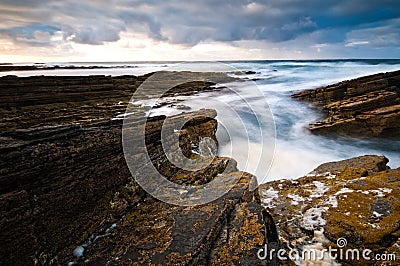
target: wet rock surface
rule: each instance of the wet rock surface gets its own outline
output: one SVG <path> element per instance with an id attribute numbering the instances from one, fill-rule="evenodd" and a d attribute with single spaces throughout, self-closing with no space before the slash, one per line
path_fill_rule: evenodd
<path id="1" fill-rule="evenodd" d="M 254 177 L 246 173 L 238 172 L 235 161 L 229 158 L 215 157 L 207 167 L 194 172 L 189 172 L 170 165 L 160 145 L 160 131 L 166 116 L 151 117 L 145 124 L 146 148 L 155 167 L 174 183 L 188 185 L 202 185 L 217 177 L 225 183 L 232 182 L 232 188 L 220 198 L 210 203 L 192 207 L 171 205 L 155 199 L 145 192 L 133 179 L 125 161 L 121 143 L 122 119 L 112 119 L 124 112 L 131 95 L 148 76 L 138 77 L 131 76 L 113 77 L 96 76 L 84 77 L 39 77 L 19 78 L 11 76 L 0 78 L 2 115 L 0 185 L 1 223 L 0 265 L 57 265 L 61 264 L 116 265 L 144 265 L 148 264 L 175 265 L 234 264 L 241 263 L 254 265 L 267 263 L 256 259 L 256 251 L 269 241 L 276 241 L 276 232 L 273 221 L 261 207 L 257 190 L 249 190 L 250 186 L 254 187 Z M 179 145 L 184 155 L 190 158 L 206 157 L 213 154 L 198 152 L 210 143 L 203 139 L 216 140 L 215 134 L 218 124 L 214 118 L 216 114 L 214 110 L 199 110 L 174 116 L 171 121 L 187 120 L 188 116 L 193 117 L 184 126 L 176 131 L 179 136 Z M 170 96 L 182 93 L 186 95 L 215 89 L 210 82 L 199 81 L 181 85 L 173 89 Z M 142 155 L 133 151 L 130 155 L 141 161 Z"/>
<path id="2" fill-rule="evenodd" d="M 386 165 L 389 161 L 385 156 L 373 155 L 365 155 L 340 161 L 334 162 L 325 163 L 319 166 L 310 173 L 313 174 L 324 174 L 330 172 L 336 171 L 347 168 L 363 169 L 366 171 L 362 174 L 367 175 L 372 173 L 381 172 L 390 168 Z"/>
<path id="3" fill-rule="evenodd" d="M 38 76 L 26 77 L 8 76 L 0 77 L 0 114 L 3 118 L 0 123 L 1 133 L 8 132 L 13 135 L 20 133 L 22 135 L 33 126 L 36 131 L 40 126 L 44 129 L 54 126 L 83 124 L 106 120 L 115 117 L 122 119 L 127 106 L 133 94 L 144 81 L 152 77 L 154 72 L 143 76 L 103 76 L 99 75 L 89 76 Z M 149 99 L 154 95 L 158 95 L 163 99 L 156 102 L 155 106 L 171 105 L 178 104 L 177 96 L 186 95 L 191 95 L 201 92 L 218 90 L 223 87 L 215 87 L 216 82 L 228 81 L 233 79 L 222 74 L 183 72 L 157 72 L 157 78 L 152 84 L 156 85 L 157 79 L 161 82 L 170 80 L 171 88 L 166 85 L 162 87 L 147 88 L 146 95 L 137 98 Z M 173 87 L 174 81 L 183 81 L 178 85 Z M 145 109 L 138 106 L 138 112 Z M 9 135 L 2 134 L 2 138 Z M 162 88 L 165 92 L 161 94 Z"/>
<path id="4" fill-rule="evenodd" d="M 386 165 L 388 161 L 385 157 L 369 155 L 336 162 L 328 163 L 320 166 L 307 176 L 292 180 L 275 181 L 263 184 L 259 188 L 263 200 L 263 204 L 272 215 L 279 230 L 279 237 L 288 254 L 291 250 L 293 254 L 300 254 L 311 250 L 316 251 L 330 248 L 337 248 L 337 260 L 330 259 L 325 252 L 324 260 L 319 259 L 301 259 L 284 261 L 289 265 L 302 263 L 306 265 L 320 264 L 324 262 L 328 265 L 339 263 L 343 265 L 397 265 L 400 261 L 398 244 L 400 228 L 400 181 L 399 183 L 400 173 L 398 169 L 387 169 Z M 377 254 L 392 254 L 396 253 L 397 260 L 378 261 L 373 258 Z M 345 255 L 348 250 L 356 249 L 360 251 L 360 260 L 354 259 L 350 255 L 340 257 L 340 248 Z M 368 254 L 371 260 L 364 259 L 361 252 L 366 249 L 370 249 L 373 253 Z M 337 240 L 345 238 L 347 243 L 341 247 L 342 243 Z"/>
<path id="5" fill-rule="evenodd" d="M 322 106 L 328 117 L 324 120 L 310 124 L 309 129 L 314 132 L 319 133 L 332 133 L 347 134 L 359 136 L 390 137 L 397 138 L 400 134 L 400 71 L 383 73 L 359 78 L 334 84 L 329 86 L 300 92 L 293 95 L 292 97 L 302 100 L 309 101 L 319 106 Z"/>
<path id="6" fill-rule="evenodd" d="M 126 214 L 109 235 L 102 237 L 96 241 L 85 250 L 85 259 L 82 263 L 92 265 L 107 263 L 111 265 L 147 265 L 151 264 L 170 265 L 205 265 L 234 264 L 239 260 L 246 264 L 259 265 L 263 262 L 257 258 L 257 250 L 267 242 L 265 231 L 271 228 L 266 228 L 262 215 L 262 207 L 255 199 L 254 192 L 250 192 L 248 188 L 252 176 L 241 172 L 232 172 L 228 175 L 238 175 L 240 179 L 233 189 L 222 197 L 211 203 L 192 207 L 185 207 L 170 205 L 151 198 L 146 198 Z M 228 231 L 229 239 L 224 235 Z"/>

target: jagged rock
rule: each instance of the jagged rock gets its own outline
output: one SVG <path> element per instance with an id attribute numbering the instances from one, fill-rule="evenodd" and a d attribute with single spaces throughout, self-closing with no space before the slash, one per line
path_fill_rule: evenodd
<path id="1" fill-rule="evenodd" d="M 293 249 L 300 253 L 306 250 L 319 250 L 331 248 L 338 248 L 337 240 L 344 237 L 347 241 L 347 245 L 343 247 L 344 254 L 350 249 L 357 249 L 361 252 L 366 249 L 372 250 L 372 254 L 392 253 L 398 249 L 396 242 L 399 238 L 400 226 L 399 218 L 400 214 L 400 174 L 398 170 L 391 170 L 384 166 L 387 162 L 386 157 L 369 155 L 321 165 L 309 175 L 295 180 L 287 180 L 275 181 L 264 184 L 259 187 L 265 206 L 271 213 L 279 230 L 280 239 L 288 254 Z M 364 260 L 360 252 L 360 260 L 339 258 L 335 261 L 345 265 L 375 265 L 376 261 L 372 260 Z M 321 261 L 314 260 L 307 260 L 302 263 L 321 263 Z M 331 264 L 335 262 L 325 256 L 325 262 Z M 399 261 L 398 257 L 396 261 L 388 262 L 396 265 Z"/>
<path id="2" fill-rule="evenodd" d="M 237 254 L 242 262 L 254 261 L 254 252 L 267 241 L 266 235 L 274 235 L 274 221 L 262 214 L 257 191 L 250 191 L 249 186 L 254 178 L 249 174 L 237 172 L 235 161 L 229 158 L 215 157 L 207 167 L 191 172 L 177 168 L 169 162 L 161 146 L 160 132 L 165 120 L 165 116 L 150 117 L 146 122 L 145 132 L 131 128 L 133 140 L 144 132 L 147 151 L 155 167 L 171 181 L 182 185 L 203 185 L 218 177 L 225 183 L 239 180 L 228 193 L 214 202 L 194 207 L 185 207 L 170 205 L 153 198 L 142 189 L 133 179 L 125 161 L 121 142 L 122 120 L 113 120 L 117 114 L 124 111 L 132 93 L 146 77 L 125 76 L 121 77 L 90 76 L 86 77 L 32 77 L 28 78 L 6 77 L 0 78 L 0 96 L 2 120 L 0 183 L 1 224 L 0 265 L 54 265 L 72 263 L 102 265 L 114 265 L 153 263 L 181 265 L 190 264 L 205 264 L 211 260 L 211 250 L 220 247 L 223 228 L 230 228 L 246 238 L 247 249 L 242 251 L 232 244 L 232 254 Z M 184 126 L 173 131 L 179 138 L 179 147 L 187 158 L 210 157 L 215 153 L 217 123 L 215 110 L 199 110 L 170 117 L 173 130 L 180 121 L 187 121 Z M 209 82 L 182 84 L 171 92 L 191 94 L 212 89 Z M 144 159 L 139 150 L 128 153 L 140 164 Z M 247 232 L 247 228 L 266 228 L 261 232 L 251 231 Z M 252 222 L 251 227 L 247 222 L 239 223 L 242 218 Z M 144 122 L 138 118 L 138 124 Z"/>
<path id="3" fill-rule="evenodd" d="M 386 165 L 389 161 L 385 156 L 377 155 L 364 155 L 359 157 L 342 160 L 343 161 L 325 163 L 319 166 L 310 173 L 313 174 L 324 174 L 330 172 L 342 170 L 348 168 L 365 169 L 365 173 L 362 173 L 365 175 L 386 170 L 390 168 Z"/>
<path id="4" fill-rule="evenodd" d="M 214 252 L 219 249 L 224 249 L 227 257 L 223 258 L 211 256 L 211 262 L 221 259 L 225 262 L 234 263 L 235 259 L 244 263 L 257 262 L 257 251 L 266 241 L 265 235 L 264 222 L 261 218 L 262 207 L 254 199 L 254 192 L 249 192 L 248 187 L 252 176 L 241 172 L 233 172 L 229 174 L 240 176 L 240 180 L 233 189 L 222 197 L 211 203 L 192 207 L 183 207 L 170 205 L 151 198 L 147 198 L 139 203 L 136 207 L 129 211 L 110 233 L 100 238 L 87 248 L 85 252 L 85 264 L 96 265 L 108 263 L 108 265 L 185 265 L 189 264 L 200 265 L 206 265 L 210 258 L 210 251 Z M 231 233 L 237 231 L 241 241 L 231 245 L 220 243 L 222 227 L 231 227 Z M 239 248 L 240 242 L 247 248 Z M 233 258 L 227 254 L 233 254 L 238 257 Z"/>
<path id="5" fill-rule="evenodd" d="M 328 117 L 324 120 L 310 124 L 309 129 L 314 132 L 329 133 L 350 134 L 359 136 L 390 137 L 398 138 L 400 134 L 400 71 L 396 71 L 368 76 L 348 81 L 344 81 L 330 86 L 309 90 L 294 94 L 292 97 L 302 100 L 310 101 L 317 105 L 323 106 L 324 111 L 328 112 Z"/>
<path id="6" fill-rule="evenodd" d="M 211 252 L 209 261 L 209 265 L 279 265 L 275 256 L 271 261 L 270 258 L 261 261 L 257 255 L 260 247 L 265 245 L 278 244 L 278 239 L 275 226 L 273 220 L 259 204 L 252 202 L 237 204 L 229 219 L 229 222 L 223 226 L 222 231 Z"/>

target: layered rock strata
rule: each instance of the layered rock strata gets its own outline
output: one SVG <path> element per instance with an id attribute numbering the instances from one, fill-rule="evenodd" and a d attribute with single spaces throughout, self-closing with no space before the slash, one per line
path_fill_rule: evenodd
<path id="1" fill-rule="evenodd" d="M 185 207 L 167 204 L 154 198 L 143 190 L 133 179 L 125 161 L 121 142 L 122 120 L 113 118 L 124 110 L 131 94 L 146 77 L 35 77 L 27 78 L 5 77 L 0 79 L 2 108 L 1 158 L 0 179 L 1 224 L 0 265 L 46 265 L 71 264 L 106 265 L 141 265 L 145 264 L 168 265 L 241 264 L 261 265 L 269 262 L 257 259 L 257 252 L 266 242 L 276 242 L 276 231 L 273 220 L 261 207 L 257 190 L 248 190 L 254 176 L 237 171 L 236 162 L 229 158 L 215 157 L 207 167 L 194 172 L 187 172 L 171 165 L 163 152 L 160 141 L 160 133 L 165 116 L 153 117 L 147 120 L 145 132 L 136 131 L 146 135 L 146 148 L 155 167 L 168 179 L 178 184 L 191 185 L 205 184 L 218 176 L 228 183 L 235 179 L 229 192 L 213 202 L 193 207 Z M 199 110 L 171 117 L 170 121 L 189 120 L 182 128 L 177 128 L 180 149 L 188 157 L 199 157 L 200 142 L 207 138 L 215 140 L 217 126 L 215 110 Z M 178 86 L 173 92 L 191 94 L 210 89 L 212 84 L 205 82 L 196 82 Z M 133 152 L 129 155 L 136 155 L 139 162 L 143 154 Z"/>
<path id="2" fill-rule="evenodd" d="M 0 77 L 0 114 L 2 118 L 0 125 L 1 132 L 13 132 L 19 129 L 26 129 L 30 127 L 51 126 L 65 124 L 75 124 L 106 120 L 124 113 L 128 103 L 134 93 L 141 84 L 154 74 L 148 74 L 143 76 L 119 76 L 115 77 L 109 76 L 44 76 L 22 77 L 10 76 Z M 191 95 L 201 92 L 217 90 L 214 86 L 216 82 L 230 79 L 225 75 L 198 74 L 189 72 L 166 72 L 162 75 L 159 71 L 158 76 L 160 80 L 177 79 L 184 81 L 198 78 L 201 81 L 189 82 L 184 82 L 165 91 L 162 95 L 163 101 L 157 102 L 157 106 L 177 104 L 176 96 L 183 95 Z M 152 94 L 156 94 L 161 90 L 157 86 L 140 98 L 145 99 Z M 215 82 L 205 81 L 212 78 Z"/>
<path id="3" fill-rule="evenodd" d="M 332 133 L 347 134 L 359 136 L 390 137 L 398 138 L 400 134 L 400 70 L 394 72 L 382 73 L 341 82 L 328 86 L 296 93 L 292 97 L 302 100 L 310 101 L 316 105 L 321 106 L 328 115 L 327 119 L 310 124 L 309 129 L 314 132 L 319 133 Z"/>

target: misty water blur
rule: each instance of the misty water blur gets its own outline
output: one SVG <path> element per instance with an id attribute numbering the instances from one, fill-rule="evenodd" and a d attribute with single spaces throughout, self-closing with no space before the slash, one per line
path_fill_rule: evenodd
<path id="1" fill-rule="evenodd" d="M 243 75 L 231 74 L 247 81 L 219 85 L 228 87 L 222 90 L 204 93 L 192 96 L 176 96 L 182 100 L 179 104 L 188 106 L 192 109 L 224 107 L 219 108 L 217 117 L 219 124 L 217 135 L 219 143 L 219 155 L 232 157 L 237 160 L 240 169 L 256 174 L 260 183 L 283 178 L 293 178 L 303 176 L 321 164 L 330 161 L 334 161 L 367 154 L 382 154 L 390 158 L 389 167 L 400 167 L 400 140 L 366 139 L 335 136 L 320 136 L 312 134 L 307 130 L 308 123 L 321 119 L 323 114 L 308 103 L 292 99 L 290 95 L 299 91 L 318 87 L 349 79 L 376 73 L 391 71 L 400 69 L 400 60 L 328 60 L 324 61 L 248 61 L 226 62 L 224 63 L 246 73 Z M 4 72 L 0 75 L 16 75 L 20 76 L 39 75 L 115 75 L 131 74 L 138 75 L 161 70 L 165 70 L 177 63 L 171 62 L 119 63 L 103 63 L 102 66 L 115 67 L 110 69 L 66 69 Z M 152 110 L 152 115 L 162 114 L 169 115 L 183 112 L 175 106 L 165 106 Z M 257 113 L 264 114 L 267 119 L 273 117 L 275 127 L 271 122 L 261 123 L 257 119 Z M 91 63 L 81 63 L 76 66 L 100 65 Z M 119 68 L 125 64 L 130 68 Z M 260 132 L 266 133 L 262 137 Z M 267 139 L 274 138 L 273 142 Z"/>
<path id="2" fill-rule="evenodd" d="M 239 132 L 234 136 L 236 149 L 244 152 L 237 154 L 231 154 L 231 142 L 223 138 L 223 134 L 217 133 L 220 144 L 219 155 L 224 156 L 231 156 L 237 160 L 240 169 L 256 174 L 260 182 L 286 178 L 292 178 L 304 176 L 322 163 L 350 158 L 367 154 L 382 154 L 390 158 L 389 167 L 400 167 L 400 140 L 373 139 L 336 136 L 321 136 L 310 133 L 306 126 L 311 122 L 323 118 L 322 112 L 308 103 L 292 99 L 290 95 L 298 91 L 327 85 L 337 82 L 370 74 L 400 69 L 400 64 L 367 64 L 363 62 L 349 62 L 333 61 L 331 62 L 259 62 L 233 63 L 232 65 L 243 71 L 255 71 L 241 77 L 249 81 L 227 84 L 228 87 L 233 87 L 254 106 L 263 103 L 260 98 L 252 96 L 255 81 L 258 88 L 264 95 L 272 112 L 276 127 L 276 143 L 272 165 L 267 161 L 257 162 L 262 149 L 271 149 L 271 146 L 262 145 L 257 138 L 258 131 L 254 122 L 254 115 L 249 114 L 242 116 L 250 138 L 247 138 Z M 195 108 L 201 106 L 207 106 L 207 97 L 212 97 L 224 102 L 238 111 L 244 108 L 244 103 L 227 89 L 221 92 L 215 92 L 207 96 L 199 96 L 183 103 Z M 219 111 L 217 119 L 229 115 Z M 266 178 L 261 178 L 260 172 L 268 174 Z M 267 127 L 264 131 L 270 131 Z"/>

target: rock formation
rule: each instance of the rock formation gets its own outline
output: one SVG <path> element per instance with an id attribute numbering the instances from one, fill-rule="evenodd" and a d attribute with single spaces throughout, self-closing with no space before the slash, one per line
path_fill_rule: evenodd
<path id="1" fill-rule="evenodd" d="M 309 129 L 314 132 L 319 133 L 330 133 L 349 134 L 359 136 L 390 137 L 398 138 L 400 135 L 400 71 L 391 72 L 378 74 L 341 82 L 325 87 L 300 92 L 293 95 L 293 97 L 302 100 L 310 101 L 319 106 L 323 106 L 324 111 L 328 114 L 328 119 L 310 124 Z"/>
<path id="2" fill-rule="evenodd" d="M 170 180 L 176 183 L 196 185 L 207 183 L 222 172 L 227 183 L 234 177 L 239 180 L 228 193 L 213 202 L 193 207 L 186 207 L 171 205 L 158 200 L 146 193 L 133 179 L 126 164 L 121 143 L 122 120 L 113 118 L 124 111 L 131 95 L 146 78 L 130 76 L 116 77 L 93 76 L 87 77 L 40 77 L 20 78 L 9 76 L 0 78 L 1 96 L 1 156 L 0 199 L 1 204 L 0 265 L 56 265 L 60 264 L 115 265 L 137 265 L 150 264 L 175 265 L 234 264 L 261 265 L 269 262 L 257 259 L 257 252 L 266 242 L 277 242 L 277 235 L 273 220 L 261 207 L 257 190 L 250 191 L 249 187 L 253 179 L 251 175 L 237 171 L 235 161 L 229 158 L 216 157 L 207 168 L 194 172 L 185 172 L 168 163 L 160 145 L 159 137 L 165 116 L 152 117 L 146 121 L 146 147 L 155 166 Z M 208 137 L 215 140 L 217 124 L 214 110 L 200 110 L 175 116 L 172 121 L 194 116 L 182 129 L 177 130 L 182 151 L 187 157 L 200 156 L 192 153 L 201 140 Z M 210 89 L 211 83 L 197 82 L 179 86 L 171 91 L 191 94 Z M 141 155 L 137 154 L 139 162 Z"/>
<path id="3" fill-rule="evenodd" d="M 386 164 L 389 160 L 383 156 L 368 155 L 337 162 L 327 163 L 320 166 L 307 176 L 293 180 L 281 180 L 262 184 L 259 188 L 265 206 L 272 215 L 279 230 L 281 243 L 286 249 L 287 265 L 294 264 L 294 261 L 289 260 L 289 252 L 300 255 L 304 252 L 328 250 L 330 246 L 338 250 L 331 255 L 337 255 L 336 261 L 329 258 L 326 251 L 324 259 L 328 266 L 338 262 L 344 265 L 398 265 L 400 261 L 400 220 L 400 169 L 387 169 Z M 373 258 L 377 254 L 396 254 L 396 259 L 384 261 L 378 261 Z M 316 259 L 308 259 L 307 254 L 304 260 L 297 259 L 297 263 L 302 262 L 306 265 L 318 265 L 324 261 Z M 349 250 L 355 249 L 359 250 L 359 261 L 351 255 L 340 257 L 340 247 L 344 255 Z M 368 254 L 369 260 L 362 256 L 362 251 L 369 249 L 373 252 Z M 343 237 L 348 243 L 343 242 Z"/>

